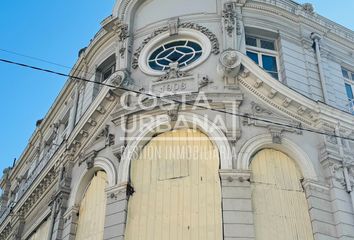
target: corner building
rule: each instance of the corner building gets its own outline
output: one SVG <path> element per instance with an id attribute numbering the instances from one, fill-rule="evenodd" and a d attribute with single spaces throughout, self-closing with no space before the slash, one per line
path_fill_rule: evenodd
<path id="1" fill-rule="evenodd" d="M 1 182 L 0 240 L 222 240 L 354 240 L 354 119 L 353 115 L 354 67 L 354 32 L 347 29 L 317 14 L 309 3 L 301 5 L 289 0 L 178 0 L 122 0 L 115 3 L 112 15 L 103 20 L 101 29 L 87 47 L 81 50 L 71 75 L 53 106 L 43 120 L 39 121 L 27 147 L 15 166 L 5 170 Z"/>

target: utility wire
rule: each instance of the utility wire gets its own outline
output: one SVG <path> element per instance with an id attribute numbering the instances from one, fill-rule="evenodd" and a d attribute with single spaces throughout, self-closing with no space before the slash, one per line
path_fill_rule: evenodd
<path id="1" fill-rule="evenodd" d="M 225 110 L 211 108 L 206 106 L 193 104 L 194 103 L 185 102 L 175 99 L 171 99 L 153 94 L 123 87 L 117 87 L 117 86 L 101 82 L 98 82 L 79 77 L 74 76 L 51 70 L 30 65 L 9 60 L 0 58 L 0 62 L 4 62 L 5 63 L 19 66 L 53 74 L 73 79 L 90 83 L 93 83 L 113 88 L 131 92 L 149 97 L 170 101 L 172 101 L 179 104 L 183 104 L 202 109 L 211 110 L 215 112 L 223 113 L 245 118 L 252 120 L 261 121 L 265 123 L 271 124 L 298 130 L 305 131 L 322 135 L 352 141 L 354 142 L 354 138 L 346 137 L 335 134 L 329 134 L 331 133 L 315 130 L 316 129 L 305 128 L 301 126 L 296 126 L 288 124 L 276 122 L 269 120 L 251 116 L 247 114 L 229 112 Z"/>
<path id="2" fill-rule="evenodd" d="M 13 51 L 1 48 L 0 47 L 0 51 L 4 52 L 18 56 L 34 60 L 50 64 L 56 66 L 68 69 L 71 71 L 73 68 L 62 64 L 51 61 L 41 58 L 33 56 L 27 55 L 26 54 Z M 88 71 L 80 70 L 76 70 L 77 72 L 84 73 L 92 74 L 93 75 L 94 73 Z"/>
<path id="3" fill-rule="evenodd" d="M 0 51 L 8 53 L 19 56 L 34 60 L 39 61 L 53 65 L 64 68 L 71 69 L 73 68 L 71 67 L 57 63 L 51 61 L 36 57 L 27 55 L 25 54 L 13 51 L 0 48 Z"/>

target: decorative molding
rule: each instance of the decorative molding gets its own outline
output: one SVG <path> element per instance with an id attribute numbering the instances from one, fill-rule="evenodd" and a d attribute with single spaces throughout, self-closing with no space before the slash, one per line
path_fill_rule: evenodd
<path id="1" fill-rule="evenodd" d="M 95 139 L 96 141 L 102 138 L 106 139 L 105 140 L 105 146 L 113 146 L 115 141 L 115 135 L 111 133 L 110 132 L 110 125 L 105 125 L 105 126 L 99 133 L 96 137 Z"/>
<path id="2" fill-rule="evenodd" d="M 306 192 L 307 193 L 311 193 L 311 191 L 314 191 L 324 193 L 329 193 L 330 187 L 330 186 L 318 181 L 316 181 L 309 179 L 304 179 L 302 183 L 303 186 Z"/>
<path id="3" fill-rule="evenodd" d="M 11 233 L 13 229 L 11 225 L 11 223 L 8 223 L 6 227 L 1 231 L 0 236 L 0 240 L 7 240 Z"/>
<path id="4" fill-rule="evenodd" d="M 169 30 L 169 26 L 165 26 L 163 27 L 158 29 L 153 32 L 149 37 L 145 38 L 139 47 L 138 47 L 133 55 L 132 67 L 133 69 L 137 69 L 139 65 L 139 58 L 142 51 L 147 44 L 154 38 L 160 34 Z"/>
<path id="5" fill-rule="evenodd" d="M 58 172 L 56 172 L 53 167 L 48 173 L 41 181 L 31 194 L 24 203 L 18 212 L 23 216 L 26 216 L 27 214 L 30 210 L 41 198 L 43 194 L 47 191 L 49 187 L 54 181 L 58 176 Z"/>
<path id="6" fill-rule="evenodd" d="M 91 118 L 86 122 L 93 127 L 97 125 L 97 122 L 93 119 Z"/>
<path id="7" fill-rule="evenodd" d="M 238 51 L 232 49 L 228 49 L 221 53 L 219 60 L 219 65 L 218 63 L 217 69 L 220 75 L 221 75 L 225 78 L 229 77 L 234 78 L 238 76 L 240 72 L 241 68 L 241 63 L 242 57 Z"/>
<path id="8" fill-rule="evenodd" d="M 101 114 L 105 114 L 106 113 L 106 109 L 101 105 L 99 105 L 96 110 L 97 112 Z"/>
<path id="9" fill-rule="evenodd" d="M 233 169 L 231 170 L 223 170 L 222 168 L 219 172 L 221 180 L 222 183 L 227 182 L 231 183 L 232 182 L 250 182 L 251 176 L 251 171 L 247 170 L 241 170 L 243 171 Z"/>
<path id="10" fill-rule="evenodd" d="M 269 110 L 263 107 L 257 103 L 256 103 L 252 101 L 251 104 L 251 109 L 254 115 L 255 114 L 261 114 L 265 113 L 269 115 L 270 115 L 274 114 Z"/>
<path id="11" fill-rule="evenodd" d="M 118 18 L 112 19 L 112 17 L 105 20 L 104 20 L 102 24 L 104 29 L 108 32 L 113 31 L 117 37 L 117 41 L 122 43 L 126 41 L 125 40 L 129 38 L 129 29 L 128 25 Z M 123 43 L 118 50 L 118 51 L 121 57 L 124 57 L 124 53 L 125 53 L 126 48 Z"/>
<path id="12" fill-rule="evenodd" d="M 198 89 L 199 91 L 203 88 L 212 83 L 213 83 L 213 81 L 209 79 L 210 78 L 206 75 L 198 75 L 198 84 L 199 88 Z"/>
<path id="13" fill-rule="evenodd" d="M 187 23 L 181 23 L 179 26 L 179 28 L 193 29 L 198 31 L 202 33 L 207 36 L 210 41 L 212 45 L 212 53 L 216 55 L 220 53 L 220 47 L 219 42 L 215 34 L 213 33 L 207 28 L 198 24 L 190 22 L 185 22 Z"/>
<path id="14" fill-rule="evenodd" d="M 269 130 L 271 134 L 272 138 L 273 145 L 274 144 L 280 144 L 282 143 L 282 139 L 283 135 L 282 134 L 284 130 L 283 128 L 275 127 L 271 126 L 273 127 L 269 127 Z"/>
<path id="15" fill-rule="evenodd" d="M 116 145 L 112 146 L 112 150 L 113 154 L 117 157 L 119 163 L 121 160 L 121 158 L 125 150 L 125 148 L 124 144 L 118 144 L 120 145 Z"/>
<path id="16" fill-rule="evenodd" d="M 169 26 L 169 30 L 170 36 L 178 35 L 178 33 L 179 19 L 177 16 L 176 18 L 170 19 L 168 22 Z"/>
<path id="17" fill-rule="evenodd" d="M 176 122 L 178 120 L 178 116 L 180 107 L 180 104 L 179 104 L 175 106 L 174 107 L 174 108 L 170 110 L 167 111 L 167 115 L 169 116 L 171 122 Z"/>
<path id="18" fill-rule="evenodd" d="M 234 31 L 236 23 L 236 17 L 235 6 L 234 2 L 228 2 L 224 4 L 224 7 L 222 15 L 224 23 L 224 27 L 227 33 L 231 38 Z"/>
<path id="19" fill-rule="evenodd" d="M 191 76 L 191 75 L 185 72 L 181 71 L 180 70 L 178 66 L 178 62 L 174 63 L 172 63 L 170 64 L 170 68 L 165 74 L 160 77 L 159 78 L 157 81 L 164 81 L 172 79 L 182 78 L 184 77 Z"/>
<path id="20" fill-rule="evenodd" d="M 89 134 L 87 131 L 83 130 L 82 129 L 79 133 L 82 137 L 86 138 L 90 135 Z"/>
<path id="21" fill-rule="evenodd" d="M 314 9 L 313 5 L 310 3 L 305 3 L 303 4 L 302 5 L 302 10 L 306 12 L 308 14 L 309 14 L 313 15 L 315 10 Z"/>
<path id="22" fill-rule="evenodd" d="M 283 100 L 282 105 L 286 108 L 288 108 L 290 105 L 292 101 L 293 100 L 287 97 Z"/>
<path id="23" fill-rule="evenodd" d="M 116 87 L 120 87 L 125 80 L 127 79 L 127 75 L 129 75 L 124 71 L 117 71 L 113 73 L 108 80 L 108 83 L 113 86 Z"/>
<path id="24" fill-rule="evenodd" d="M 330 172 L 330 173 L 329 177 L 333 178 L 336 181 L 342 186 L 345 186 L 346 184 L 344 173 L 344 169 L 342 163 L 331 161 L 330 160 L 328 164 L 328 168 Z"/>

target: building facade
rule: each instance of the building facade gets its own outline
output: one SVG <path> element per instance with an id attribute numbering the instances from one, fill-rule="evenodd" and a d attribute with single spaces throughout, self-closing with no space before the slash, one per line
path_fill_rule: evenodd
<path id="1" fill-rule="evenodd" d="M 353 104 L 354 78 L 354 32 L 347 29 L 317 14 L 310 4 L 301 5 L 289 0 L 148 0 L 122 0 L 116 2 L 112 14 L 101 23 L 102 27 L 86 48 L 80 50 L 78 59 L 63 90 L 44 119 L 37 122 L 37 127 L 21 157 L 14 166 L 5 170 L 1 182 L 0 240 L 78 240 L 198 239 L 317 240 L 354 239 L 354 112 Z"/>

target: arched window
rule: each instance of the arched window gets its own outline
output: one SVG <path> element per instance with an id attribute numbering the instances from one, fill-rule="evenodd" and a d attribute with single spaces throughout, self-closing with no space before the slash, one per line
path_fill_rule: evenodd
<path id="1" fill-rule="evenodd" d="M 105 189 L 107 186 L 107 174 L 103 171 L 99 171 L 95 173 L 95 174 L 89 185 L 83 198 L 80 205 L 78 225 L 76 236 L 76 240 L 96 240 L 103 239 L 105 217 L 106 207 L 106 196 Z"/>
<path id="2" fill-rule="evenodd" d="M 251 166 L 253 175 L 252 180 L 252 198 L 254 210 L 256 237 L 257 240 L 267 240 L 271 239 L 278 240 L 292 240 L 296 239 L 307 240 L 313 240 L 313 235 L 306 197 L 302 187 L 301 180 L 302 177 L 293 160 L 283 153 L 275 150 L 265 149 L 256 154 L 252 161 Z"/>

